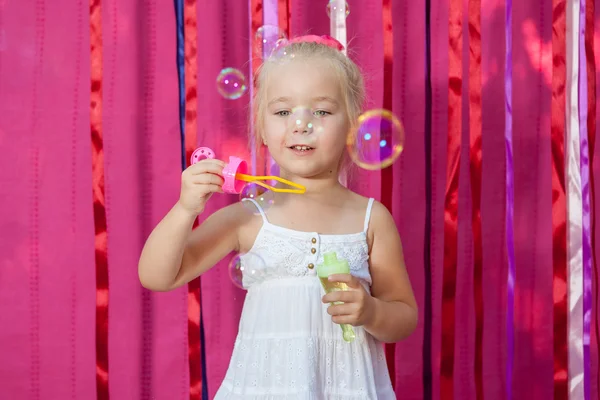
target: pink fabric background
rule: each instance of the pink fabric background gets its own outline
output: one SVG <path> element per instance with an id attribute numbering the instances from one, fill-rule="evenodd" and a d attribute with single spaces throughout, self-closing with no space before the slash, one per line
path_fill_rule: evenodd
<path id="1" fill-rule="evenodd" d="M 30 2 L 0 2 L 0 214 L 0 399 L 95 399 L 95 284 L 89 117 L 89 3 L 38 0 Z M 186 289 L 155 294 L 142 289 L 137 278 L 137 258 L 147 234 L 178 197 L 180 165 L 175 23 L 173 2 L 103 0 L 104 70 L 104 131 L 109 253 L 109 392 L 113 399 L 189 399 Z M 515 318 L 516 346 L 513 398 L 547 399 L 552 397 L 552 296 L 550 146 L 550 65 L 543 52 L 550 50 L 552 10 L 548 2 L 513 2 L 513 26 L 515 201 L 515 235 L 517 278 Z M 504 228 L 504 1 L 484 0 L 482 13 L 483 89 L 483 169 L 482 210 L 484 273 L 484 387 L 486 399 L 504 399 L 506 268 Z M 407 265 L 421 310 L 424 305 L 423 253 L 425 210 L 425 170 L 424 1 L 393 1 L 394 44 L 393 109 L 406 127 L 406 150 L 394 167 L 394 182 L 381 182 L 379 173 L 358 171 L 352 185 L 359 193 L 379 198 L 382 183 L 393 187 L 393 212 L 403 238 Z M 224 0 L 198 3 L 198 143 L 213 148 L 219 157 L 247 154 L 247 96 L 235 102 L 222 99 L 215 90 L 215 77 L 224 66 L 248 70 L 249 22 L 247 2 Z M 432 288 L 433 292 L 433 395 L 438 400 L 443 242 L 443 213 L 446 167 L 448 60 L 447 2 L 432 2 L 433 176 Z M 213 397 L 228 366 L 244 294 L 229 282 L 226 259 L 204 276 L 201 285 L 209 395 Z M 467 153 L 463 152 L 460 179 L 455 398 L 471 399 L 475 396 L 473 363 L 475 319 L 472 300 L 472 254 Z M 353 0 L 348 21 L 349 54 L 359 63 L 367 78 L 370 108 L 381 107 L 383 96 L 382 2 Z M 422 399 L 422 373 L 423 319 L 414 335 L 396 347 L 396 384 L 399 399 Z M 322 0 L 293 0 L 291 11 L 292 35 L 330 32 Z M 597 399 L 597 351 L 595 331 L 592 336 L 593 398 Z M 238 199 L 230 196 L 215 196 L 209 204 L 212 211 Z M 600 158 L 594 157 L 594 184 L 600 179 Z M 600 26 L 600 9 L 597 5 L 595 25 Z"/>

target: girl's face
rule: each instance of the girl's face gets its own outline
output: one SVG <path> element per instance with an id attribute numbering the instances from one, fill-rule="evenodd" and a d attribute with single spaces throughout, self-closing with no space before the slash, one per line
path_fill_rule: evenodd
<path id="1" fill-rule="evenodd" d="M 270 153 L 284 174 L 291 177 L 312 178 L 337 177 L 340 161 L 346 145 L 346 138 L 350 127 L 339 80 L 328 61 L 318 58 L 311 59 L 296 59 L 288 63 L 273 66 L 267 82 L 266 99 L 267 103 L 263 136 Z"/>

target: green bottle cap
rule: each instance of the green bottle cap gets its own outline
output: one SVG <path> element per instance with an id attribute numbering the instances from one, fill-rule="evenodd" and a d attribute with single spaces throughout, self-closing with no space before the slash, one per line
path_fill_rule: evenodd
<path id="1" fill-rule="evenodd" d="M 345 260 L 338 260 L 336 252 L 328 252 L 323 255 L 324 260 L 323 264 L 317 265 L 317 275 L 321 278 L 326 278 L 331 275 L 336 274 L 346 274 L 350 273 L 349 263 Z"/>

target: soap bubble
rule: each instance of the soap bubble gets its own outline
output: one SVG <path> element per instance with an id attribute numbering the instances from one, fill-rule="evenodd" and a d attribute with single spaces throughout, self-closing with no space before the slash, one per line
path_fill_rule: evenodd
<path id="1" fill-rule="evenodd" d="M 326 114 L 319 110 L 313 111 L 306 107 L 294 107 L 288 118 L 287 125 L 287 130 L 292 132 L 296 130 L 304 131 L 305 130 L 310 134 L 322 133 L 324 130 L 325 118 Z"/>
<path id="2" fill-rule="evenodd" d="M 228 274 L 233 284 L 239 288 L 246 289 L 251 282 L 258 280 L 265 270 L 265 262 L 258 254 L 251 252 L 242 254 L 236 254 L 231 260 L 228 267 Z"/>
<path id="3" fill-rule="evenodd" d="M 274 50 L 280 45 L 287 42 L 287 37 L 284 31 L 277 26 L 269 25 L 262 25 L 257 31 L 255 35 L 254 46 L 255 55 L 259 58 L 267 58 L 272 55 Z"/>
<path id="4" fill-rule="evenodd" d="M 278 41 L 276 46 L 269 58 L 273 63 L 273 61 L 280 65 L 282 65 L 291 61 L 295 58 L 295 54 L 291 50 L 290 43 L 285 39 L 283 39 Z"/>
<path id="5" fill-rule="evenodd" d="M 265 188 L 255 183 L 248 183 L 244 187 L 240 193 L 240 199 L 247 210 L 251 212 L 256 215 L 260 214 L 260 213 L 253 201 L 242 201 L 245 199 L 250 199 L 255 201 L 260 206 L 262 210 L 266 212 L 274 203 L 274 194 L 272 191 Z"/>
<path id="6" fill-rule="evenodd" d="M 331 17 L 336 15 L 338 11 L 337 6 L 338 1 L 334 0 L 330 0 L 328 4 L 326 9 L 328 17 L 332 18 Z M 349 15 L 350 11 L 349 7 L 348 2 L 345 2 L 345 9 L 344 13 L 346 18 Z"/>
<path id="7" fill-rule="evenodd" d="M 358 123 L 356 129 L 348 135 L 347 145 L 349 153 L 353 161 L 360 167 L 367 170 L 376 170 L 388 167 L 395 162 L 403 150 L 404 142 L 404 130 L 402 125 L 398 118 L 389 110 L 369 110 L 358 118 Z"/>
<path id="8" fill-rule="evenodd" d="M 242 72 L 233 68 L 226 68 L 221 70 L 217 78 L 217 89 L 222 96 L 227 99 L 234 100 L 239 98 L 247 91 L 246 78 Z"/>

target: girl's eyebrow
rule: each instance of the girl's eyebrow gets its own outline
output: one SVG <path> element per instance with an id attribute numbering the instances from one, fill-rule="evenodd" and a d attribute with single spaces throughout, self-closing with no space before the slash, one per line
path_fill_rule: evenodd
<path id="1" fill-rule="evenodd" d="M 325 101 L 329 102 L 335 105 L 339 104 L 338 103 L 335 99 L 329 96 L 318 96 L 311 99 L 316 102 Z M 279 103 L 286 103 L 290 101 L 290 97 L 279 97 L 269 101 L 268 106 L 271 106 L 272 104 Z"/>
<path id="2" fill-rule="evenodd" d="M 269 101 L 268 106 L 269 104 L 269 106 L 276 103 L 284 103 L 289 102 L 290 99 L 287 97 L 279 97 Z"/>
<path id="3" fill-rule="evenodd" d="M 325 101 L 329 102 L 333 104 L 337 104 L 338 103 L 334 98 L 327 96 L 321 96 L 313 98 L 313 101 L 317 101 L 317 102 L 321 101 Z"/>

